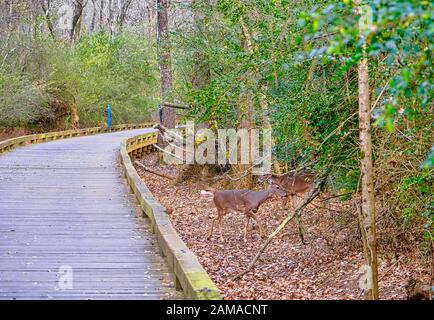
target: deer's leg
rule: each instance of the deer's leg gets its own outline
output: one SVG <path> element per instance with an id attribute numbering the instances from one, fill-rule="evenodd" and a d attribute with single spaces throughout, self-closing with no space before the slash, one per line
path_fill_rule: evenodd
<path id="1" fill-rule="evenodd" d="M 262 239 L 264 236 L 263 229 L 261 224 L 254 213 L 253 215 L 252 213 L 252 217 L 257 224 L 259 228 L 260 236 Z"/>
<path id="2" fill-rule="evenodd" d="M 210 231 L 209 231 L 207 239 L 210 240 L 213 233 L 214 225 L 218 218 L 218 216 L 212 220 Z"/>
<path id="3" fill-rule="evenodd" d="M 299 234 L 301 241 L 303 244 L 307 244 L 305 240 L 305 232 L 302 219 L 301 216 L 301 214 L 297 214 L 296 219 L 297 221 Z M 299 203 L 298 199 L 296 204 L 296 200 L 297 196 L 293 194 L 292 198 L 291 203 L 292 201 L 292 208 L 294 212 L 294 213 L 298 206 L 298 201 Z"/>
<path id="4" fill-rule="evenodd" d="M 282 206 L 284 210 L 287 206 L 289 197 L 282 197 Z"/>
<path id="5" fill-rule="evenodd" d="M 250 216 L 248 215 L 246 215 L 246 220 L 244 228 L 244 234 L 243 238 L 244 242 L 247 242 L 247 235 L 248 227 L 250 219 Z"/>
<path id="6" fill-rule="evenodd" d="M 221 215 L 221 210 L 217 209 L 217 217 L 215 217 L 212 221 L 211 227 L 209 232 L 208 237 L 207 239 L 210 240 L 213 233 L 214 225 L 220 217 Z"/>
<path id="7" fill-rule="evenodd" d="M 225 241 L 223 236 L 222 229 L 222 221 L 223 215 L 227 212 L 223 211 L 223 214 L 218 216 L 219 234 L 220 232 L 220 241 L 223 242 Z"/>
<path id="8" fill-rule="evenodd" d="M 297 198 L 295 194 L 291 194 L 291 208 L 294 212 L 296 208 L 296 198 Z"/>
<path id="9" fill-rule="evenodd" d="M 219 226 L 220 240 L 222 242 L 226 241 L 225 240 L 222 233 L 222 217 L 219 217 L 218 222 L 219 222 Z"/>

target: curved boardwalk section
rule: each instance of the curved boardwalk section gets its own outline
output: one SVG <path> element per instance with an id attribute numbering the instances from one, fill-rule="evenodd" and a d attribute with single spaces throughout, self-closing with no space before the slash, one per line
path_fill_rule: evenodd
<path id="1" fill-rule="evenodd" d="M 180 297 L 174 287 L 173 277 L 163 257 L 159 254 L 158 245 L 146 222 L 140 221 L 138 208 L 121 176 L 118 160 L 118 151 L 122 140 L 131 136 L 151 131 L 149 129 L 127 131 L 67 139 L 25 146 L 0 155 L 0 299 L 163 299 Z"/>

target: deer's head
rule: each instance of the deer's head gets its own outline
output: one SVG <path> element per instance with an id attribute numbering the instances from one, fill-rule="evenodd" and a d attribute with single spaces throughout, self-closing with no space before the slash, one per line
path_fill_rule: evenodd
<path id="1" fill-rule="evenodd" d="M 269 179 L 267 180 L 269 184 L 269 189 L 275 194 L 281 197 L 285 197 L 284 198 L 288 197 L 288 195 L 286 191 L 278 184 L 277 184 L 271 180 L 273 179 Z"/>

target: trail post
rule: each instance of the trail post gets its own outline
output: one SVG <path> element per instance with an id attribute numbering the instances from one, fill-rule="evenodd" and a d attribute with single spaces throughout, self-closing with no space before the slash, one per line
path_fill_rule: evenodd
<path id="1" fill-rule="evenodd" d="M 110 132 L 111 122 L 111 109 L 110 104 L 108 104 L 106 112 L 107 116 L 107 127 Z"/>

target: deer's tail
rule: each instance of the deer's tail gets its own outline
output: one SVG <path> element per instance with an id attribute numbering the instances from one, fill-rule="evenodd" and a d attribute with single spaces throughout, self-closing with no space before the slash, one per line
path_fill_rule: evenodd
<path id="1" fill-rule="evenodd" d="M 200 191 L 201 195 L 214 195 L 214 194 L 217 190 L 217 189 L 210 187 L 209 187 L 205 189 Z"/>

